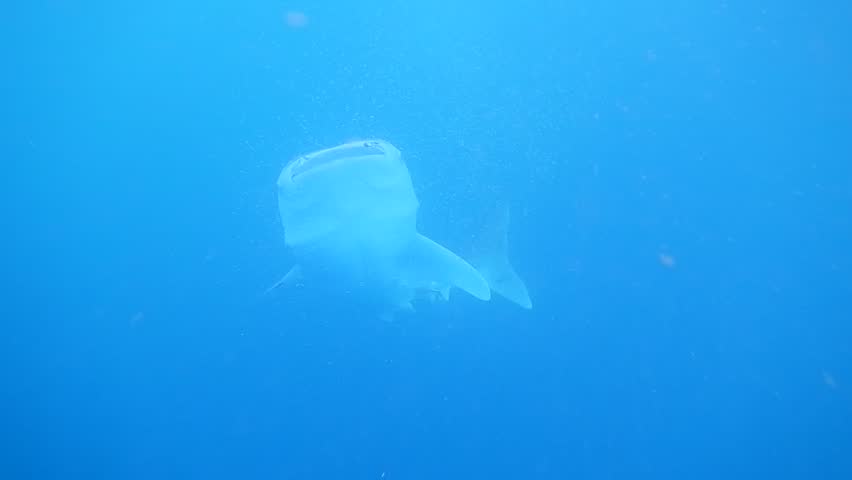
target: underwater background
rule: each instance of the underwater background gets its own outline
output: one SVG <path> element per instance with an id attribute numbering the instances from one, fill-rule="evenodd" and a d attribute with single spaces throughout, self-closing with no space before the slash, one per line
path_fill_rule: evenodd
<path id="1" fill-rule="evenodd" d="M 844 2 L 696 1 L 341 1 L 15 2 L 5 7 L 2 22 L 3 285 L 0 340 L 0 479 L 279 478 L 283 479 L 852 478 L 852 5 Z M 529 312 L 496 297 L 485 304 L 457 290 L 449 303 L 424 306 L 391 322 L 352 313 L 333 300 L 305 291 L 261 296 L 293 263 L 278 216 L 275 183 L 283 165 L 298 155 L 358 138 L 383 138 L 402 150 L 420 200 L 420 230 L 453 249 L 465 246 L 485 210 L 498 199 L 511 205 L 510 255 L 535 304 Z"/>

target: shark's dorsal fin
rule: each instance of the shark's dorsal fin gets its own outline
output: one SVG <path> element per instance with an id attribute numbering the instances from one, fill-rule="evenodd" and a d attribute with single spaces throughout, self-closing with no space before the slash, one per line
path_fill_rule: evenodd
<path id="1" fill-rule="evenodd" d="M 496 207 L 484 228 L 478 236 L 475 252 L 471 257 L 472 263 L 486 280 L 492 290 L 507 299 L 526 309 L 532 309 L 532 303 L 524 283 L 514 270 L 508 258 L 508 232 L 510 220 L 510 215 L 508 206 L 501 204 Z"/>
<path id="2" fill-rule="evenodd" d="M 417 233 L 400 257 L 399 265 L 401 270 L 404 283 L 411 287 L 415 288 L 437 284 L 457 287 L 482 300 L 490 301 L 490 289 L 487 281 L 476 269 L 460 257 L 427 237 Z"/>
<path id="3" fill-rule="evenodd" d="M 267 295 L 279 288 L 293 286 L 302 280 L 302 270 L 300 265 L 296 263 L 284 276 L 271 286 L 263 294 Z"/>

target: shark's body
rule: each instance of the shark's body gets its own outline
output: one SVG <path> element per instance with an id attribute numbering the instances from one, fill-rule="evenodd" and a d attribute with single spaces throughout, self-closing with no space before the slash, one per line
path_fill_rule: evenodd
<path id="1" fill-rule="evenodd" d="M 527 309 L 531 307 L 525 287 L 504 258 L 488 262 L 489 269 L 486 276 L 460 257 L 416 231 L 416 219 L 419 206 L 408 170 L 397 148 L 381 139 L 349 143 L 298 157 L 285 166 L 278 179 L 278 195 L 280 215 L 285 232 L 285 241 L 300 262 L 273 287 L 285 286 L 301 279 L 306 283 L 355 294 L 368 299 L 386 312 L 412 309 L 411 302 L 418 298 L 449 298 L 450 287 L 460 288 L 480 300 L 489 300 L 494 284 L 511 276 L 513 289 L 509 294 L 495 290 Z"/>

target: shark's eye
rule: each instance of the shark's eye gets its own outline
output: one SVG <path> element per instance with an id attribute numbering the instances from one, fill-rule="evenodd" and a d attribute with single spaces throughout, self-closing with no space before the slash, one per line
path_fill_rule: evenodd
<path id="1" fill-rule="evenodd" d="M 376 151 L 379 153 L 383 153 L 384 151 L 381 146 L 380 142 L 374 141 L 368 141 L 363 143 L 363 147 L 371 151 Z"/>
<path id="2" fill-rule="evenodd" d="M 376 141 L 373 141 L 365 143 L 365 147 L 370 149 L 371 152 L 376 152 L 373 154 L 384 154 L 385 150 L 380 142 Z"/>

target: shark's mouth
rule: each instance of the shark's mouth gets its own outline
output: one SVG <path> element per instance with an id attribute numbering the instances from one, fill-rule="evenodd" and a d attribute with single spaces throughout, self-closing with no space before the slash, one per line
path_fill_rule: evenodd
<path id="1" fill-rule="evenodd" d="M 342 162 L 354 158 L 385 155 L 385 152 L 381 145 L 381 142 L 375 141 L 364 141 L 360 142 L 352 142 L 336 147 L 319 151 L 302 156 L 295 160 L 291 172 L 291 180 L 306 173 L 327 167 L 339 162 Z"/>

